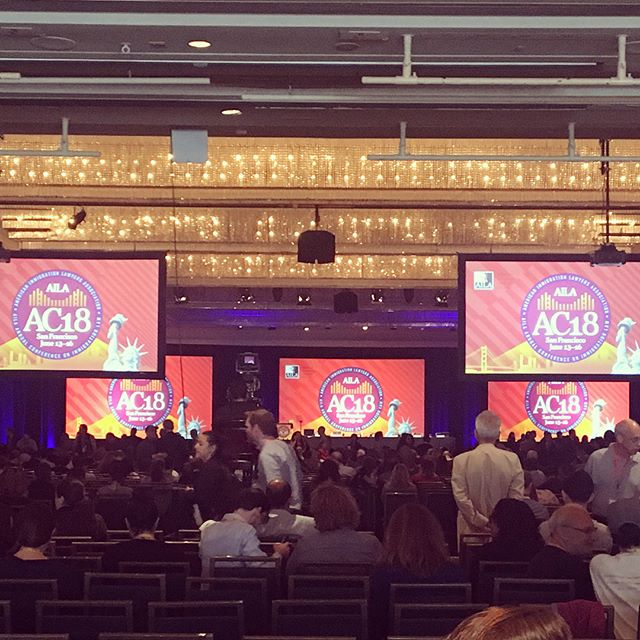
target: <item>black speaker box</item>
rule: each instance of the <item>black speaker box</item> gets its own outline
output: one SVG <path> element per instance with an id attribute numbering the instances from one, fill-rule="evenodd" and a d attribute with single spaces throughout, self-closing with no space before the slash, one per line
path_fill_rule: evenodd
<path id="1" fill-rule="evenodd" d="M 334 311 L 341 314 L 348 313 L 358 313 L 358 299 L 356 294 L 351 291 L 343 291 L 334 295 Z"/>
<path id="2" fill-rule="evenodd" d="M 300 234 L 297 245 L 298 249 L 297 260 L 302 263 L 314 263 L 325 264 L 335 262 L 335 235 L 329 231 L 323 230 L 307 230 Z"/>

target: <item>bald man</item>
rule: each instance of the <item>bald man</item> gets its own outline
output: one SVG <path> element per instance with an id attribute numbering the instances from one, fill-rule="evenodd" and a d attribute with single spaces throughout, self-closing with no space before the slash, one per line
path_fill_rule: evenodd
<path id="1" fill-rule="evenodd" d="M 293 538 L 300 538 L 316 530 L 314 518 L 308 516 L 292 514 L 288 508 L 292 492 L 289 483 L 283 480 L 277 479 L 269 482 L 266 489 L 266 495 L 270 509 L 266 521 L 256 527 L 259 535 L 264 538 L 284 537 Z"/>
<path id="2" fill-rule="evenodd" d="M 594 514 L 600 518 L 606 518 L 609 505 L 618 500 L 634 497 L 640 490 L 640 425 L 633 419 L 624 419 L 615 425 L 615 441 L 606 448 L 593 452 L 586 463 L 585 469 L 592 478 L 594 485 L 594 497 L 591 507 Z"/>
<path id="3" fill-rule="evenodd" d="M 579 599 L 595 600 L 588 564 L 582 561 L 591 556 L 596 529 L 589 513 L 582 506 L 575 504 L 568 504 L 557 509 L 548 521 L 549 535 L 546 546 L 529 563 L 528 576 L 532 578 L 549 579 L 573 579 L 575 583 L 575 596 Z"/>

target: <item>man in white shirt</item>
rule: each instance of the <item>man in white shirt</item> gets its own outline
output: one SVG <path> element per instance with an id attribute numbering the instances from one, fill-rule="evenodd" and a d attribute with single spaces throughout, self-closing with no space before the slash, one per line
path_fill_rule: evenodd
<path id="1" fill-rule="evenodd" d="M 620 553 L 613 556 L 602 554 L 596 556 L 591 560 L 590 569 L 594 590 L 599 601 L 604 605 L 612 605 L 615 611 L 614 622 L 615 637 L 619 640 L 631 640 L 637 638 L 638 606 L 640 599 L 640 582 L 638 578 L 640 574 L 640 529 L 636 524 L 625 523 L 615 533 L 616 541 L 620 548 Z"/>
<path id="2" fill-rule="evenodd" d="M 199 548 L 202 565 L 202 577 L 208 577 L 210 570 L 210 560 L 215 557 L 224 556 L 267 557 L 266 553 L 260 549 L 258 536 L 255 527 L 262 520 L 263 514 L 268 508 L 266 497 L 262 491 L 255 489 L 246 489 L 240 492 L 238 499 L 238 507 L 231 513 L 226 513 L 220 521 L 209 520 L 203 523 L 200 529 L 201 534 Z M 289 545 L 277 543 L 274 547 L 274 555 L 288 557 L 290 549 Z"/>
<path id="3" fill-rule="evenodd" d="M 266 495 L 270 508 L 266 521 L 257 527 L 259 535 L 264 538 L 284 537 L 289 536 L 299 538 L 303 537 L 316 530 L 314 518 L 308 516 L 292 514 L 287 508 L 291 495 L 291 486 L 283 480 L 272 480 L 267 486 Z"/>
<path id="4" fill-rule="evenodd" d="M 617 423 L 615 427 L 615 441 L 606 448 L 595 451 L 591 454 L 585 466 L 585 470 L 592 478 L 594 485 L 594 498 L 592 504 L 592 510 L 594 514 L 602 518 L 606 518 L 609 505 L 618 500 L 634 497 L 640 488 L 640 426 L 635 420 L 626 419 Z"/>
<path id="5" fill-rule="evenodd" d="M 587 506 L 593 496 L 593 490 L 594 486 L 591 477 L 583 469 L 576 472 L 566 479 L 562 491 L 562 496 L 564 504 L 577 504 L 587 510 Z M 595 528 L 592 539 L 593 546 L 591 551 L 610 553 L 613 544 L 612 537 L 608 527 L 602 523 L 593 520 L 593 524 Z M 547 544 L 550 537 L 550 528 L 548 520 L 540 524 L 539 530 L 545 542 Z"/>
<path id="6" fill-rule="evenodd" d="M 256 482 L 257 487 L 265 491 L 269 482 L 277 479 L 286 481 L 290 485 L 292 493 L 290 507 L 294 509 L 300 509 L 302 505 L 301 468 L 297 457 L 289 444 L 278 439 L 277 425 L 273 414 L 263 408 L 248 413 L 245 424 L 248 439 L 256 445 L 259 450 L 258 465 L 258 476 Z"/>
<path id="7" fill-rule="evenodd" d="M 523 499 L 524 486 L 523 471 L 518 456 L 514 453 L 497 448 L 494 443 L 499 439 L 500 418 L 491 411 L 483 411 L 477 417 L 475 423 L 475 434 L 479 445 L 473 450 L 454 457 L 451 482 L 454 497 L 458 507 L 458 535 L 477 533 L 490 533 L 489 518 L 495 506 L 500 499 L 507 498 Z"/>

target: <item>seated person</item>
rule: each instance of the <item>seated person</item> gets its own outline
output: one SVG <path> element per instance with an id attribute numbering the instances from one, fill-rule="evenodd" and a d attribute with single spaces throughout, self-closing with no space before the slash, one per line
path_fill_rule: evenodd
<path id="1" fill-rule="evenodd" d="M 204 578 L 209 576 L 211 558 L 223 556 L 267 557 L 266 553 L 260 549 L 256 527 L 268 510 L 268 504 L 265 494 L 258 489 L 244 489 L 238 495 L 236 508 L 233 512 L 225 514 L 220 521 L 210 520 L 204 522 L 200 528 L 200 555 L 202 562 L 202 574 Z M 285 558 L 289 555 L 290 547 L 288 543 L 275 543 L 274 548 L 274 554 Z"/>
<path id="2" fill-rule="evenodd" d="M 555 496 L 546 490 L 536 489 L 534 485 L 531 473 L 525 470 L 523 475 L 524 481 L 524 496 L 523 501 L 532 512 L 535 518 L 538 523 L 548 520 L 550 514 L 546 504 L 550 504 L 548 500 L 555 500 L 555 504 L 560 504 Z"/>
<path id="3" fill-rule="evenodd" d="M 408 468 L 404 463 L 397 463 L 394 467 L 388 480 L 384 484 L 382 490 L 383 494 L 395 492 L 412 493 L 417 494 L 417 487 L 411 480 Z"/>
<path id="4" fill-rule="evenodd" d="M 372 534 L 356 531 L 361 516 L 355 499 L 347 489 L 334 484 L 327 483 L 318 487 L 313 493 L 311 499 L 311 512 L 316 524 L 316 531 L 299 540 L 287 564 L 287 573 L 295 574 L 300 566 L 306 564 L 329 563 L 329 564 L 348 563 L 376 564 L 381 556 L 382 547 L 378 539 Z"/>
<path id="5" fill-rule="evenodd" d="M 596 531 L 589 513 L 581 506 L 574 504 L 561 506 L 549 519 L 549 536 L 546 546 L 531 559 L 528 570 L 528 576 L 532 578 L 567 579 L 575 579 L 575 594 L 577 599 L 595 600 L 588 566 L 583 560 L 590 557 L 593 546 L 593 537 Z"/>
<path id="6" fill-rule="evenodd" d="M 52 466 L 48 463 L 40 460 L 35 468 L 35 479 L 29 484 L 27 497 L 31 500 L 50 501 L 52 508 L 55 503 L 55 486 L 52 477 Z"/>
<path id="7" fill-rule="evenodd" d="M 441 478 L 435 473 L 435 464 L 434 460 L 428 457 L 423 457 L 419 459 L 419 471 L 410 478 L 413 483 L 431 483 L 442 484 Z"/>
<path id="8" fill-rule="evenodd" d="M 591 477 L 585 470 L 581 470 L 574 473 L 563 481 L 562 497 L 564 504 L 576 504 L 586 509 L 594 494 L 594 485 Z M 604 524 L 592 519 L 594 526 L 596 530 L 593 536 L 593 551 L 610 553 L 613 543 L 611 534 L 608 527 Z M 549 536 L 549 526 L 548 522 L 543 522 L 540 526 L 540 532 L 546 542 Z"/>
<path id="9" fill-rule="evenodd" d="M 122 460 L 113 460 L 108 467 L 108 472 L 111 477 L 111 482 L 107 485 L 100 487 L 97 491 L 97 497 L 102 498 L 102 497 L 109 498 L 114 497 L 131 499 L 133 495 L 132 487 L 128 487 L 123 484 L 129 472 L 128 466 L 126 462 Z"/>
<path id="10" fill-rule="evenodd" d="M 60 597 L 76 597 L 81 591 L 81 584 L 80 577 L 61 560 L 48 558 L 45 554 L 49 547 L 54 526 L 54 518 L 53 511 L 40 505 L 33 505 L 25 508 L 17 517 L 16 534 L 18 549 L 13 555 L 0 560 L 0 579 L 12 578 L 17 579 L 57 579 Z"/>
<path id="11" fill-rule="evenodd" d="M 532 511 L 524 501 L 511 498 L 504 498 L 498 502 L 491 515 L 489 523 L 493 537 L 492 541 L 482 546 L 477 552 L 478 561 L 529 562 L 536 554 L 542 550 L 544 543 L 538 531 L 538 524 Z"/>
<path id="12" fill-rule="evenodd" d="M 102 557 L 102 570 L 106 572 L 117 572 L 119 562 L 183 562 L 184 558 L 182 551 L 171 545 L 157 540 L 155 534 L 159 519 L 158 510 L 152 499 L 146 500 L 140 497 L 136 497 L 128 504 L 125 520 L 131 539 L 108 547 Z"/>
<path id="13" fill-rule="evenodd" d="M 266 497 L 270 508 L 265 521 L 257 526 L 258 535 L 263 538 L 284 537 L 302 537 L 315 530 L 315 523 L 312 517 L 301 515 L 294 515 L 288 510 L 287 506 L 291 497 L 291 487 L 285 480 L 273 480 L 267 484 Z"/>
<path id="14" fill-rule="evenodd" d="M 93 502 L 86 497 L 83 483 L 78 480 L 71 480 L 63 483 L 59 488 L 59 493 L 62 498 L 62 505 L 56 513 L 55 522 L 55 536 L 87 536 L 97 541 L 107 541 L 107 530 L 106 525 L 102 517 L 95 513 Z"/>

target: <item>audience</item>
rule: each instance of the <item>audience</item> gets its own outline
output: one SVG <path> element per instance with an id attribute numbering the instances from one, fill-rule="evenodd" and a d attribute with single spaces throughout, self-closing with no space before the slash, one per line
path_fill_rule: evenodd
<path id="1" fill-rule="evenodd" d="M 528 562 L 543 549 L 544 543 L 538 531 L 538 524 L 531 509 L 521 500 L 506 498 L 499 501 L 493 511 L 490 518 L 490 525 L 493 539 L 478 550 L 477 556 L 479 561 Z"/>
<path id="2" fill-rule="evenodd" d="M 78 480 L 71 480 L 64 483 L 60 488 L 60 494 L 62 498 L 62 506 L 57 510 L 55 521 L 55 532 L 57 536 L 86 536 L 98 541 L 107 541 L 107 527 L 101 516 L 95 513 L 93 502 L 86 497 L 83 483 Z"/>
<path id="3" fill-rule="evenodd" d="M 121 460 L 113 460 L 109 466 L 109 474 L 112 482 L 99 488 L 97 492 L 97 497 L 105 497 L 132 498 L 133 494 L 133 490 L 129 487 L 123 484 L 128 474 L 128 464 Z"/>
<path id="4" fill-rule="evenodd" d="M 156 533 L 159 517 L 157 508 L 152 500 L 139 497 L 134 499 L 128 504 L 125 520 L 131 539 L 108 547 L 102 557 L 102 570 L 106 572 L 118 572 L 118 565 L 122 562 L 178 562 L 185 561 L 182 552 L 173 546 L 157 540 Z"/>
<path id="5" fill-rule="evenodd" d="M 613 556 L 605 554 L 596 555 L 590 562 L 590 572 L 593 583 L 594 590 L 599 602 L 605 605 L 613 605 L 615 613 L 614 617 L 615 637 L 619 639 L 633 639 L 637 638 L 638 608 L 640 601 L 640 528 L 635 524 L 625 523 L 616 531 L 615 540 L 620 552 Z"/>
<path id="6" fill-rule="evenodd" d="M 536 489 L 533 483 L 531 474 L 525 470 L 523 476 L 524 480 L 524 499 L 521 501 L 525 503 L 532 512 L 535 518 L 538 522 L 542 522 L 548 519 L 550 514 L 548 508 L 540 502 L 539 495 L 546 490 Z M 556 498 L 556 504 L 559 504 Z"/>
<path id="7" fill-rule="evenodd" d="M 53 474 L 52 466 L 48 462 L 40 461 L 35 468 L 35 478 L 28 486 L 27 496 L 29 500 L 35 500 L 48 501 L 53 508 L 55 501 L 55 485 L 52 478 Z"/>
<path id="8" fill-rule="evenodd" d="M 315 520 L 317 531 L 310 534 L 299 540 L 287 564 L 287 573 L 296 574 L 303 564 L 333 564 L 346 563 L 375 564 L 380 558 L 382 547 L 378 539 L 372 534 L 356 531 L 360 517 L 359 510 L 354 498 L 347 489 L 333 484 L 320 485 L 313 493 L 311 500 L 311 513 Z"/>
<path id="9" fill-rule="evenodd" d="M 287 507 L 291 497 L 291 488 L 288 483 L 282 480 L 273 480 L 267 485 L 266 496 L 269 507 L 269 511 L 264 522 L 257 526 L 258 534 L 264 538 L 287 537 L 302 537 L 316 530 L 313 517 L 292 514 Z"/>
<path id="10" fill-rule="evenodd" d="M 256 528 L 268 510 L 268 504 L 265 494 L 257 489 L 243 489 L 238 496 L 236 508 L 233 512 L 225 514 L 220 521 L 209 520 L 203 523 L 200 529 L 200 556 L 202 563 L 202 577 L 208 577 L 210 570 L 210 562 L 212 558 L 222 556 L 267 557 L 266 553 L 260 549 Z M 274 555 L 284 558 L 288 557 L 290 550 L 289 543 L 275 543 L 274 548 Z"/>
<path id="11" fill-rule="evenodd" d="M 549 518 L 549 536 L 545 547 L 531 559 L 528 572 L 529 577 L 536 578 L 563 579 L 575 579 L 575 596 L 580 599 L 595 600 L 587 563 L 582 561 L 590 557 L 593 546 L 593 537 L 596 531 L 589 513 L 582 507 L 576 504 L 569 504 L 561 507 Z"/>
<path id="12" fill-rule="evenodd" d="M 394 467 L 389 479 L 384 484 L 382 490 L 383 494 L 394 492 L 412 493 L 417 494 L 417 490 L 416 486 L 412 481 L 407 466 L 403 463 L 397 463 Z"/>

